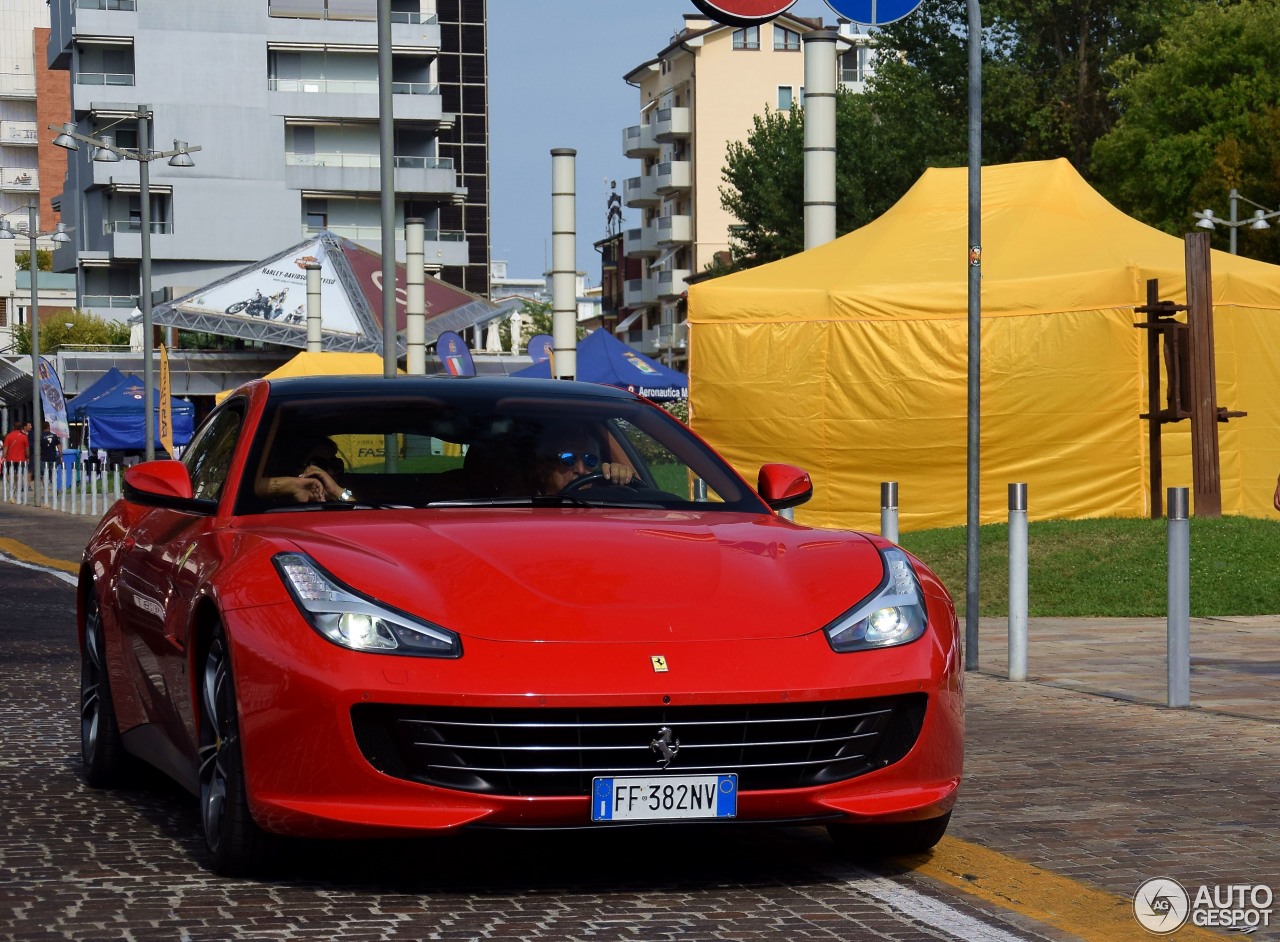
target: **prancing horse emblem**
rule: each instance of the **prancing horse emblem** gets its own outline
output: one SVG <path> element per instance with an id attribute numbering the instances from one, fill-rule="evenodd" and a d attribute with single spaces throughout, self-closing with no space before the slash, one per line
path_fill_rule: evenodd
<path id="1" fill-rule="evenodd" d="M 659 730 L 656 738 L 650 742 L 651 750 L 659 755 L 658 765 L 665 769 L 676 755 L 680 747 L 679 739 L 675 737 L 671 728 L 664 726 Z"/>

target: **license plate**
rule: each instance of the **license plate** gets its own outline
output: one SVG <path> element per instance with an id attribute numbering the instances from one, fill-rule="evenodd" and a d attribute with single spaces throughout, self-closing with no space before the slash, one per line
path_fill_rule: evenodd
<path id="1" fill-rule="evenodd" d="M 647 820 L 669 820 L 736 817 L 737 791 L 737 774 L 643 777 L 596 777 L 593 782 L 592 821 Z"/>

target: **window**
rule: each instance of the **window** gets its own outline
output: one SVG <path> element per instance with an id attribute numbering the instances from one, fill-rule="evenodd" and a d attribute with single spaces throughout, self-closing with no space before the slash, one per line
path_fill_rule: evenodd
<path id="1" fill-rule="evenodd" d="M 734 30 L 732 40 L 734 50 L 760 50 L 760 42 L 759 25 Z"/>
<path id="2" fill-rule="evenodd" d="M 801 51 L 801 40 L 798 32 L 776 25 L 773 28 L 773 50 L 778 51 Z"/>
<path id="3" fill-rule="evenodd" d="M 219 498 L 228 473 L 240 432 L 242 404 L 232 403 L 212 421 L 204 426 L 185 451 L 183 458 L 191 477 L 194 498 L 215 500 Z"/>
<path id="4" fill-rule="evenodd" d="M 779 110 L 790 110 L 793 103 L 793 86 L 778 86 L 778 90 L 777 106 Z"/>

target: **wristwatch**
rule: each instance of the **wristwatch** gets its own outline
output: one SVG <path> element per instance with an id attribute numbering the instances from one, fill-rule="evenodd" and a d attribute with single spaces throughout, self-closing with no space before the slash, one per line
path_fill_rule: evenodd
<path id="1" fill-rule="evenodd" d="M 354 499 L 351 491 L 349 488 L 343 490 L 339 497 L 340 500 L 344 502 L 350 502 Z"/>

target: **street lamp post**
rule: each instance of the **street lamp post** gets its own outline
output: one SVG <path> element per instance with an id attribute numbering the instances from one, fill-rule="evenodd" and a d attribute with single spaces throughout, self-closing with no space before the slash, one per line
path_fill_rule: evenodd
<path id="1" fill-rule="evenodd" d="M 1280 210 L 1271 210 L 1239 194 L 1237 189 L 1233 188 L 1229 191 L 1229 219 L 1223 219 L 1215 214 L 1213 210 L 1208 208 L 1192 213 L 1198 220 L 1196 227 L 1212 230 L 1218 225 L 1229 226 L 1229 252 L 1233 255 L 1237 254 L 1237 230 L 1244 227 L 1254 230 L 1263 230 L 1271 228 L 1267 220 L 1280 216 Z M 1250 218 L 1243 220 L 1238 220 L 1238 203 L 1242 200 L 1256 208 Z"/>
<path id="2" fill-rule="evenodd" d="M 78 150 L 77 141 L 94 146 L 92 160 L 100 162 L 117 162 L 123 159 L 138 161 L 139 166 L 140 231 L 140 304 L 143 321 L 143 351 L 145 458 L 149 461 L 155 458 L 154 398 L 153 335 L 151 289 L 151 233 L 149 167 L 151 161 L 169 157 L 169 165 L 177 167 L 195 166 L 189 153 L 201 150 L 199 145 L 189 146 L 185 141 L 175 140 L 173 150 L 153 151 L 150 146 L 152 112 L 149 105 L 138 105 L 134 114 L 138 122 L 138 148 L 116 146 L 113 135 L 101 134 L 97 138 L 76 133 L 74 123 L 49 128 L 60 132 L 52 143 L 70 150 Z"/>
<path id="3" fill-rule="evenodd" d="M 36 484 L 35 503 L 40 504 L 41 450 L 43 425 L 39 367 L 40 363 L 37 238 L 47 237 L 57 244 L 70 242 L 66 226 L 60 222 L 50 233 L 39 233 L 37 200 L 33 197 L 29 199 L 26 209 L 28 217 L 30 300 L 29 306 L 32 388 L 32 448 L 28 457 Z M 0 239 L 13 240 L 15 236 L 7 219 L 0 217 Z"/>

